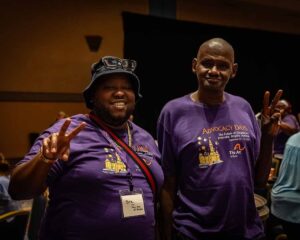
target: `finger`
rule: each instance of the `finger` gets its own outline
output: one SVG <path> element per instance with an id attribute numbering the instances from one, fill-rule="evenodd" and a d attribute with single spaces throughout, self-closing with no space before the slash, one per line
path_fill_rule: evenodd
<path id="1" fill-rule="evenodd" d="M 79 126 L 78 126 L 69 133 L 68 136 L 69 141 L 75 137 L 86 125 L 85 121 L 84 123 L 83 121 L 82 124 L 81 122 Z"/>
<path id="2" fill-rule="evenodd" d="M 279 89 L 281 90 L 278 90 L 275 96 L 272 101 L 271 106 L 271 110 L 274 110 L 275 108 L 275 107 L 280 99 L 283 93 L 283 90 Z"/>
<path id="3" fill-rule="evenodd" d="M 49 141 L 50 152 L 53 154 L 57 152 L 57 138 L 58 134 L 56 133 L 54 133 L 50 135 L 50 143 Z"/>
<path id="4" fill-rule="evenodd" d="M 66 161 L 68 160 L 70 152 L 70 151 L 69 147 L 63 154 L 61 157 L 61 160 Z"/>
<path id="5" fill-rule="evenodd" d="M 64 153 L 69 148 L 69 144 L 70 143 L 66 142 L 64 144 L 59 146 L 57 150 L 57 157 L 60 158 L 61 158 L 61 157 Z"/>
<path id="6" fill-rule="evenodd" d="M 264 115 L 267 114 L 269 105 L 270 92 L 268 91 L 267 90 L 264 94 L 263 103 L 263 113 Z"/>
<path id="7" fill-rule="evenodd" d="M 71 122 L 71 119 L 69 118 L 67 118 L 65 122 L 63 124 L 59 132 L 59 136 L 65 136 L 67 130 Z"/>
<path id="8" fill-rule="evenodd" d="M 50 146 L 49 142 L 50 144 L 50 140 L 48 137 L 43 139 L 42 147 L 43 155 L 46 156 L 49 154 L 50 154 Z"/>

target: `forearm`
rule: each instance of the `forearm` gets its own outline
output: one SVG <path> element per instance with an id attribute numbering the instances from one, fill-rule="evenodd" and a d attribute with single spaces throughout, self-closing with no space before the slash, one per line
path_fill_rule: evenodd
<path id="1" fill-rule="evenodd" d="M 176 187 L 176 181 L 175 177 L 169 178 L 167 177 L 161 192 L 161 201 L 162 225 L 162 229 L 161 231 L 163 240 L 171 240 L 172 234 L 172 228 L 173 222 L 172 213 L 174 208 L 174 204 Z"/>
<path id="2" fill-rule="evenodd" d="M 279 121 L 281 117 L 281 113 L 275 108 L 283 92 L 280 88 L 275 95 L 269 106 L 270 91 L 265 92 L 263 100 L 263 108 L 261 116 L 261 131 L 262 129 L 261 143 L 259 155 L 255 165 L 254 178 L 254 182 L 255 188 L 265 188 L 267 183 L 269 173 L 271 168 L 272 162 L 273 142 L 274 136 L 278 133 Z"/>
<path id="3" fill-rule="evenodd" d="M 282 122 L 281 121 L 280 126 L 281 131 L 288 135 L 292 135 L 298 132 L 298 129 L 294 127 L 291 127 L 289 124 Z"/>
<path id="4" fill-rule="evenodd" d="M 44 161 L 42 159 L 41 153 L 38 153 L 34 158 L 27 162 L 16 166 L 12 173 L 9 186 L 9 192 L 12 198 L 18 200 L 25 199 L 29 199 L 41 194 L 45 191 L 46 187 L 46 181 L 48 173 L 53 163 L 47 163 Z"/>
<path id="5" fill-rule="evenodd" d="M 272 164 L 273 143 L 273 136 L 269 135 L 266 131 L 263 131 L 262 133 L 260 151 L 259 156 L 256 162 L 255 169 L 255 176 L 254 183 L 256 188 L 265 188 L 267 183 L 268 177 Z"/>

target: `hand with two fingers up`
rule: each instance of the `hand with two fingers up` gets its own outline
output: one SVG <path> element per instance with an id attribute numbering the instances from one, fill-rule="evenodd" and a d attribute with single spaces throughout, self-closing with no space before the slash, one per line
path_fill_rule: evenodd
<path id="1" fill-rule="evenodd" d="M 280 99 L 283 93 L 283 90 L 279 89 L 281 90 L 278 90 L 270 104 L 270 92 L 268 91 L 265 92 L 263 100 L 263 106 L 261 116 L 261 125 L 262 131 L 264 131 L 270 136 L 274 137 L 277 133 L 279 129 L 280 120 L 281 116 L 281 113 L 277 111 L 276 106 L 276 105 Z"/>
<path id="2" fill-rule="evenodd" d="M 41 154 L 44 159 L 43 160 L 47 162 L 54 162 L 58 159 L 60 159 L 64 161 L 67 161 L 69 157 L 70 151 L 70 143 L 73 138 L 76 137 L 79 132 L 84 128 L 86 124 L 83 122 L 69 132 L 67 132 L 68 129 L 71 123 L 71 119 L 67 118 L 63 124 L 59 132 L 53 133 L 49 136 L 43 139 L 43 141 L 41 149 Z"/>

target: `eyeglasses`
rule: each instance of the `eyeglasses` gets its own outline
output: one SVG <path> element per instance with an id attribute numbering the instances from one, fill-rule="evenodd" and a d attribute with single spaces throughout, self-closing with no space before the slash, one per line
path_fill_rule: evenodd
<path id="1" fill-rule="evenodd" d="M 116 69 L 121 68 L 125 70 L 133 72 L 135 69 L 137 65 L 137 63 L 135 60 L 127 59 L 121 59 L 116 57 L 110 56 L 105 56 L 107 57 L 103 57 L 101 60 L 103 64 L 106 69 Z"/>

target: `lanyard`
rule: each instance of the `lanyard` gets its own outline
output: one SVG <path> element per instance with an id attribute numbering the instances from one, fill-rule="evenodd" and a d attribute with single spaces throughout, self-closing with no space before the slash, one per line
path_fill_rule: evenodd
<path id="1" fill-rule="evenodd" d="M 127 164 L 126 156 L 126 152 L 125 151 L 121 151 L 120 146 L 118 146 L 116 142 L 112 139 L 106 131 L 100 128 L 99 129 L 99 130 L 104 137 L 113 147 L 124 163 L 128 169 L 129 171 L 129 168 Z M 127 123 L 128 133 L 128 141 L 130 145 L 132 144 L 131 141 L 131 136 L 129 137 L 130 132 L 128 124 Z"/>
<path id="2" fill-rule="evenodd" d="M 89 116 L 91 120 L 92 120 L 109 135 L 111 139 L 112 139 L 121 147 L 125 150 L 127 154 L 129 154 L 134 162 L 138 165 L 145 176 L 150 186 L 154 196 L 155 200 L 157 196 L 157 183 L 151 170 L 147 165 L 136 153 L 136 152 L 121 139 L 107 126 L 105 125 L 101 119 L 92 113 L 90 113 Z M 129 175 L 129 184 L 130 182 L 130 176 L 132 181 L 132 175 Z"/>
<path id="3" fill-rule="evenodd" d="M 133 185 L 133 177 L 126 159 L 126 153 L 125 151 L 121 151 L 120 146 L 117 145 L 117 144 L 104 129 L 100 128 L 99 129 L 99 130 L 104 137 L 113 147 L 117 153 L 120 157 L 121 161 L 125 164 L 127 170 L 127 174 L 129 185 L 130 191 L 133 191 L 134 186 Z M 132 142 L 132 138 L 129 123 L 128 125 L 128 121 L 126 125 L 127 126 L 128 140 L 128 144 L 131 148 Z M 93 117 L 92 119 L 94 119 Z M 97 121 L 96 123 L 98 123 Z"/>

